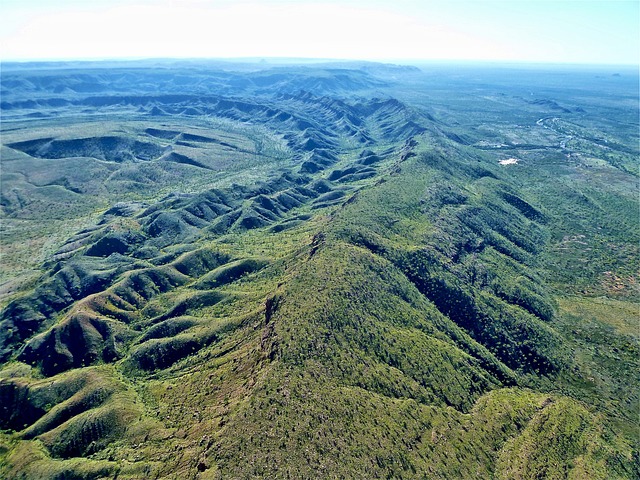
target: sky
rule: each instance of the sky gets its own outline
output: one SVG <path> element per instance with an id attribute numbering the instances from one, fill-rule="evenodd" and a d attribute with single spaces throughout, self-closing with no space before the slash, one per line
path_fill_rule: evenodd
<path id="1" fill-rule="evenodd" d="M 339 1 L 273 0 L 0 0 L 0 60 L 41 60 L 131 58 L 250 58 L 278 57 L 378 60 L 447 60 L 636 65 L 640 63 L 640 0 L 500 0 L 345 0 Z"/>

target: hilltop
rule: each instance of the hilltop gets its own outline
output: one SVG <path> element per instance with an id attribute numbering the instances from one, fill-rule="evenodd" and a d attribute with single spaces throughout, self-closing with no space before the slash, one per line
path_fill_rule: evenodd
<path id="1" fill-rule="evenodd" d="M 636 478 L 638 474 L 638 361 L 639 265 L 637 77 L 598 72 L 433 66 L 431 70 L 374 63 L 277 65 L 182 61 L 10 65 L 2 74 L 2 185 L 0 208 L 3 223 L 0 334 L 0 471 L 5 478 L 533 478 Z"/>

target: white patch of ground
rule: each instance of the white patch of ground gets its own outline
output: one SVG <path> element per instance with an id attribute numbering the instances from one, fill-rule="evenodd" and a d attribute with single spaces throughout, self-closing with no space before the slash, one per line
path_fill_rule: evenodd
<path id="1" fill-rule="evenodd" d="M 499 161 L 499 164 L 504 165 L 509 165 L 518 164 L 519 160 L 520 159 L 514 158 L 507 158 L 509 159 L 504 159 Z"/>

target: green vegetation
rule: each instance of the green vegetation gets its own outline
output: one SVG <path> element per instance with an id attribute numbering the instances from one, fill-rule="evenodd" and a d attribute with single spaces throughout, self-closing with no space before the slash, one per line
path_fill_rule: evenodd
<path id="1" fill-rule="evenodd" d="M 491 70 L 476 70 L 485 83 L 445 71 L 442 78 L 407 67 L 352 64 L 235 72 L 196 65 L 173 66 L 183 79 L 143 63 L 138 67 L 32 70 L 12 66 L 3 74 L 2 189 L 3 306 L 0 322 L 0 476 L 11 479 L 266 478 L 360 478 L 631 479 L 640 476 L 638 288 L 639 254 L 637 147 L 625 98 L 638 94 L 624 77 L 597 79 L 573 71 L 561 87 L 545 86 L 546 72 L 516 72 L 508 85 Z"/>

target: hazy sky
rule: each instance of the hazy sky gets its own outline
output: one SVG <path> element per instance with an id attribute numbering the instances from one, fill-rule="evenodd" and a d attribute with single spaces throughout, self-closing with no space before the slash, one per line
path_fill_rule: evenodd
<path id="1" fill-rule="evenodd" d="M 265 0 L 0 0 L 0 59 L 130 58 L 151 57 L 296 57 L 383 60 L 421 59 L 490 60 L 537 62 L 640 64 L 639 0 L 519 0 L 499 1 L 415 0 L 317 1 Z"/>

